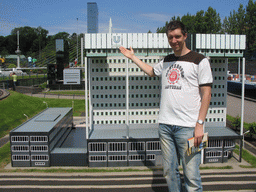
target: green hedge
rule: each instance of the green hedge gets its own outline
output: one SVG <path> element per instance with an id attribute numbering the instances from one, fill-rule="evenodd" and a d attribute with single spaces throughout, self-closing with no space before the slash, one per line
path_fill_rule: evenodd
<path id="1" fill-rule="evenodd" d="M 248 135 L 249 134 L 251 138 L 254 137 L 256 137 L 256 122 L 250 123 L 248 123 L 244 122 L 243 126 L 246 131 L 249 131 Z M 236 131 L 240 130 L 241 122 L 241 117 L 234 117 L 227 115 L 227 120 L 229 120 L 230 121 L 232 126 L 234 127 Z"/>

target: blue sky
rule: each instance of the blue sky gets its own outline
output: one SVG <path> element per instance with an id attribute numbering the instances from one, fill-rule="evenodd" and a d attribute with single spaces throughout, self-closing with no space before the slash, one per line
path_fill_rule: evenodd
<path id="1" fill-rule="evenodd" d="M 145 33 L 149 31 L 156 32 L 156 29 L 165 25 L 165 22 L 170 20 L 174 16 L 182 16 L 188 13 L 194 15 L 198 11 L 202 10 L 206 11 L 210 5 L 212 7 L 220 14 L 221 19 L 224 19 L 225 17 L 230 15 L 230 11 L 237 11 L 241 3 L 246 8 L 249 0 L 185 0 L 181 1 L 165 0 L 114 0 L 101 0 L 95 1 L 73 0 L 0 0 L 0 36 L 4 36 L 9 35 L 12 29 L 25 26 L 36 27 L 40 26 L 49 31 L 49 36 L 64 31 L 70 33 L 86 33 L 87 29 L 87 2 L 96 2 L 99 10 L 99 32 L 104 33 L 108 32 L 109 19 L 112 18 L 113 28 L 113 32 L 118 33 Z"/>

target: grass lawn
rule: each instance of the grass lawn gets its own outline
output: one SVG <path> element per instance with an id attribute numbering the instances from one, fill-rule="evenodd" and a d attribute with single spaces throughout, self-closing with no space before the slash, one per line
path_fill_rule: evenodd
<path id="1" fill-rule="evenodd" d="M 239 167 L 248 168 L 256 168 L 256 157 L 254 156 L 246 150 L 243 149 L 242 152 L 242 158 L 246 160 L 247 162 L 251 164 L 251 166 L 247 167 L 249 166 L 241 166 Z M 236 149 L 233 151 L 238 154 L 239 154 L 239 149 L 238 145 L 236 145 Z"/>
<path id="2" fill-rule="evenodd" d="M 37 78 L 43 78 L 45 76 L 46 77 L 48 76 L 43 74 L 40 74 L 36 75 L 30 75 L 32 76 L 27 75 L 21 76 L 17 76 L 17 79 L 22 79 Z M 12 80 L 13 78 L 9 76 L 0 76 L 0 81 L 3 80 Z"/>
<path id="3" fill-rule="evenodd" d="M 47 107 L 45 103 L 42 103 L 45 101 L 48 105 L 50 107 L 72 107 L 72 102 L 74 102 L 74 106 L 73 113 L 74 116 L 80 116 L 85 110 L 85 101 L 83 100 L 56 99 L 42 98 L 32 97 L 25 95 L 12 91 L 10 91 L 10 96 L 5 99 L 1 100 L 0 101 L 0 137 L 2 137 L 8 134 L 10 130 L 11 130 L 21 124 L 27 120 L 26 116 L 23 114 L 25 114 L 30 118 L 31 118 L 37 114 L 42 111 Z"/>
<path id="4" fill-rule="evenodd" d="M 8 143 L 4 145 L 4 146 L 0 148 L 0 169 L 3 169 L 7 164 L 11 162 L 11 153 L 10 148 L 10 144 L 8 141 Z"/>

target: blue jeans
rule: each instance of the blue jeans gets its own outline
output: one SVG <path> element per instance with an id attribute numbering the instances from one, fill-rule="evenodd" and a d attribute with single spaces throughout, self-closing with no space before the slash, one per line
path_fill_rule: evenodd
<path id="1" fill-rule="evenodd" d="M 173 125 L 159 124 L 159 135 L 161 143 L 163 161 L 164 175 L 166 179 L 169 191 L 170 192 L 178 192 L 183 191 L 179 170 L 179 158 L 181 159 L 183 168 L 185 188 L 185 191 L 191 192 L 194 191 L 202 191 L 202 186 L 200 173 L 199 166 L 201 162 L 201 152 L 195 153 L 188 156 L 186 152 L 187 148 L 187 140 L 193 136 L 194 132 L 194 127 L 182 127 Z"/>

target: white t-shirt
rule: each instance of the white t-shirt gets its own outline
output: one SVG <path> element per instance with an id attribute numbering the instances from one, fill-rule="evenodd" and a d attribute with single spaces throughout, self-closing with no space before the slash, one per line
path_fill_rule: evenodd
<path id="1" fill-rule="evenodd" d="M 189 53 L 181 57 L 177 57 L 173 54 L 167 56 L 159 63 L 154 67 L 154 71 L 155 75 L 161 77 L 162 86 L 159 119 L 158 123 L 188 127 L 195 127 L 198 117 L 201 104 L 201 99 L 199 91 L 199 85 L 210 84 L 213 82 L 210 64 L 207 58 L 206 58 L 201 54 L 191 51 Z"/>

